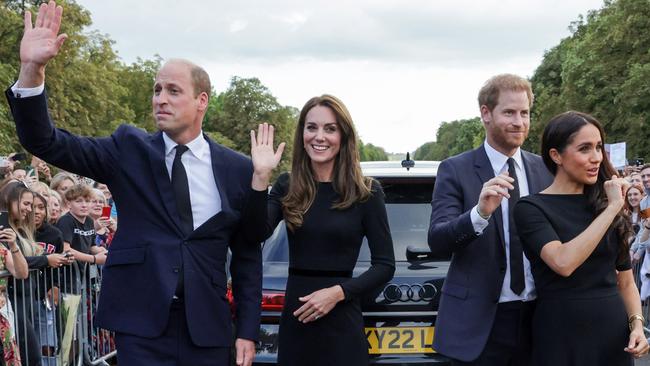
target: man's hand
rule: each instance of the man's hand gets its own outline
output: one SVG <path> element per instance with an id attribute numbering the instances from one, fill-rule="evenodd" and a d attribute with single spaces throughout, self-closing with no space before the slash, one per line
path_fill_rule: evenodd
<path id="1" fill-rule="evenodd" d="M 254 358 L 255 352 L 255 345 L 253 341 L 241 338 L 237 338 L 235 343 L 236 353 L 236 364 L 239 366 L 251 366 Z"/>
<path id="2" fill-rule="evenodd" d="M 503 173 L 484 183 L 483 187 L 480 193 L 478 204 L 478 210 L 481 215 L 490 216 L 500 205 L 503 197 L 509 198 L 510 196 L 508 192 L 515 187 L 511 184 L 514 182 L 514 178 L 511 178 L 507 173 Z"/>
<path id="3" fill-rule="evenodd" d="M 35 23 L 32 25 L 31 13 L 26 10 L 24 20 L 24 34 L 21 42 L 20 49 L 21 69 L 18 83 L 18 87 L 23 87 L 27 88 L 39 86 L 44 83 L 44 72 L 46 63 L 57 55 L 67 36 L 66 34 L 58 34 L 60 28 L 63 8 L 56 5 L 55 1 L 51 1 L 47 4 L 41 4 Z"/>

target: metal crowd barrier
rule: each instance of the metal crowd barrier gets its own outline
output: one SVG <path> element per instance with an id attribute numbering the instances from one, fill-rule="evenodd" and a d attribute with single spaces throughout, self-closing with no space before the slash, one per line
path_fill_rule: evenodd
<path id="1" fill-rule="evenodd" d="M 641 272 L 646 253 L 646 250 L 642 250 L 640 258 L 632 261 L 633 265 L 632 267 L 634 279 L 638 289 L 641 294 L 642 284 L 643 280 L 650 281 L 650 278 L 642 278 L 643 276 Z M 646 320 L 646 324 L 644 324 L 644 330 L 646 337 L 650 340 L 650 298 L 641 298 L 642 307 L 642 311 L 643 315 Z"/>
<path id="2" fill-rule="evenodd" d="M 6 305 L 0 309 L 0 314 L 13 325 L 13 334 L 21 356 L 21 365 L 26 366 L 36 365 L 55 366 L 109 365 L 109 361 L 115 357 L 116 353 L 113 333 L 97 327 L 94 323 L 94 317 L 100 291 L 101 277 L 101 268 L 95 265 L 87 265 L 81 262 L 59 268 L 30 269 L 29 278 L 22 280 L 13 279 L 8 271 L 0 271 L 0 279 L 4 278 L 8 280 L 7 289 L 2 294 L 6 299 Z M 4 348 L 0 338 L 0 351 Z"/>

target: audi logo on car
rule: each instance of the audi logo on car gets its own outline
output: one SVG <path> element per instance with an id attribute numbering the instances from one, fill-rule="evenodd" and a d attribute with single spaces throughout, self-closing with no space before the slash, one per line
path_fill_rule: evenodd
<path id="1" fill-rule="evenodd" d="M 386 302 L 390 303 L 401 302 L 419 302 L 423 301 L 427 302 L 433 300 L 433 299 L 437 293 L 437 289 L 432 283 L 425 283 L 423 284 L 390 284 L 385 287 L 381 295 L 378 297 L 377 302 Z"/>

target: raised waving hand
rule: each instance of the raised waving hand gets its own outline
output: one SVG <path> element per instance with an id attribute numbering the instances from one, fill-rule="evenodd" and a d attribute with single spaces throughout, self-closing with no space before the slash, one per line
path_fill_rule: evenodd
<path id="1" fill-rule="evenodd" d="M 279 144 L 276 151 L 274 148 L 274 127 L 267 123 L 259 124 L 257 134 L 251 129 L 251 154 L 254 170 L 252 188 L 259 191 L 267 190 L 272 171 L 276 168 L 280 161 L 284 150 L 285 142 Z"/>
<path id="2" fill-rule="evenodd" d="M 19 87 L 34 87 L 43 83 L 44 79 L 44 71 L 46 63 L 57 55 L 67 36 L 66 34 L 59 34 L 63 10 L 61 6 L 57 6 L 55 0 L 50 2 L 41 4 L 34 24 L 32 24 L 32 14 L 28 11 L 25 12 L 24 21 L 24 34 L 21 43 L 20 48 L 21 70 L 19 80 Z"/>

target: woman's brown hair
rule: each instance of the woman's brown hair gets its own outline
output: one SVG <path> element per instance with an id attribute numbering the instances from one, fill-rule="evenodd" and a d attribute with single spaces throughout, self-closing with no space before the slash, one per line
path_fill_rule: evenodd
<path id="1" fill-rule="evenodd" d="M 332 177 L 332 184 L 334 189 L 340 196 L 339 201 L 334 203 L 332 208 L 342 210 L 350 207 L 355 203 L 367 200 L 371 192 L 371 179 L 363 177 L 361 170 L 359 153 L 357 143 L 357 137 L 350 114 L 344 104 L 336 97 L 329 95 L 322 95 L 310 99 L 302 108 L 294 136 L 294 140 L 291 175 L 290 175 L 288 191 L 282 202 L 285 221 L 288 228 L 293 232 L 302 225 L 305 212 L 310 208 L 315 198 L 317 187 L 317 182 L 312 169 L 311 160 L 304 149 L 303 134 L 307 114 L 313 107 L 320 106 L 327 107 L 335 114 L 337 123 L 341 132 L 341 140 L 340 149 L 335 159 Z"/>

